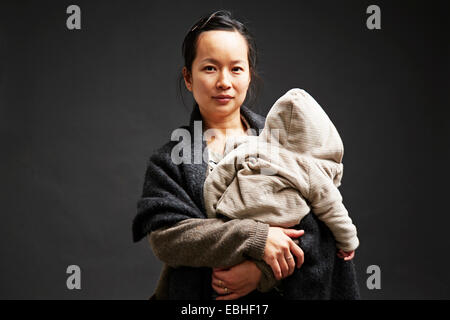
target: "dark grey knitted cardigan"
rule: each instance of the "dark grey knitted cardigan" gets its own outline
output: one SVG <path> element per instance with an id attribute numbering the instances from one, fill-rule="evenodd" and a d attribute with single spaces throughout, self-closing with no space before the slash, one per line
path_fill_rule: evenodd
<path id="1" fill-rule="evenodd" d="M 194 122 L 203 120 L 197 104 L 191 114 L 189 126 L 179 127 L 189 130 L 192 138 L 191 149 L 192 163 L 176 165 L 171 160 L 171 150 L 179 141 L 170 141 L 158 149 L 153 154 L 148 161 L 143 190 L 142 197 L 138 202 L 138 213 L 134 219 L 132 228 L 134 242 L 139 241 L 152 231 L 164 226 L 172 225 L 182 220 L 190 218 L 206 218 L 203 197 L 203 185 L 206 177 L 207 161 L 200 164 L 194 164 L 194 146 L 202 147 L 196 151 L 202 156 L 207 143 L 200 137 L 201 141 L 194 144 Z M 284 299 L 359 299 L 359 290 L 353 261 L 344 261 L 336 256 L 336 247 L 334 237 L 326 225 L 318 219 L 314 214 L 310 213 L 294 228 L 305 230 L 305 235 L 300 238 L 299 244 L 305 255 L 305 260 L 300 269 L 296 269 L 292 275 L 282 281 L 281 288 Z M 179 267 L 172 273 L 169 284 L 169 291 L 170 299 L 199 299 L 204 300 L 211 299 L 213 291 L 211 284 L 211 268 Z M 241 113 L 247 120 L 250 126 L 259 134 L 259 130 L 264 128 L 265 118 L 242 105 Z M 261 293 L 258 297 L 263 298 L 265 294 Z M 170 179 L 164 180 L 168 175 Z"/>

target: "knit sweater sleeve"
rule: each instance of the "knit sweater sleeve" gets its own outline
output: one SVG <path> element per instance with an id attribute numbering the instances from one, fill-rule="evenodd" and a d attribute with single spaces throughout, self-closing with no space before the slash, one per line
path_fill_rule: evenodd
<path id="1" fill-rule="evenodd" d="M 152 232 L 148 237 L 151 246 L 154 253 L 160 260 L 173 267 L 181 266 L 200 267 L 230 267 L 250 258 L 258 260 L 262 259 L 263 254 L 268 233 L 269 225 L 249 219 L 223 221 L 217 218 L 211 219 L 187 219 L 177 223 L 173 226 L 161 228 Z"/>
<path id="2" fill-rule="evenodd" d="M 310 184 L 308 200 L 310 201 L 312 210 L 317 217 L 326 224 L 333 234 L 335 238 L 337 247 L 345 251 L 351 251 L 356 249 L 359 245 L 359 241 L 357 237 L 357 230 L 350 217 L 346 208 L 342 203 L 343 199 L 341 194 L 331 178 L 324 172 L 322 167 L 311 160 L 309 168 L 309 178 Z"/>
<path id="3" fill-rule="evenodd" d="M 202 177 L 206 168 L 202 166 L 175 164 L 172 160 L 171 155 L 174 144 L 169 143 L 153 153 L 148 162 L 142 194 L 138 202 L 138 212 L 133 222 L 133 238 L 136 242 L 148 235 L 154 253 L 159 259 L 171 266 L 212 267 L 220 267 L 231 266 L 249 258 L 261 259 L 263 255 L 269 227 L 268 225 L 251 219 L 229 221 L 225 221 L 218 218 L 208 219 L 202 209 L 201 199 L 202 195 L 195 187 L 202 183 Z"/>

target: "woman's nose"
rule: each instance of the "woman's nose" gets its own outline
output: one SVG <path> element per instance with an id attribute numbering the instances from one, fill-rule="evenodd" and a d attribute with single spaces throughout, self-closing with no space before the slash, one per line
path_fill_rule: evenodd
<path id="1" fill-rule="evenodd" d="M 231 86 L 231 82 L 229 78 L 229 76 L 226 71 L 220 73 L 219 78 L 217 82 L 217 87 L 223 89 L 229 88 Z"/>

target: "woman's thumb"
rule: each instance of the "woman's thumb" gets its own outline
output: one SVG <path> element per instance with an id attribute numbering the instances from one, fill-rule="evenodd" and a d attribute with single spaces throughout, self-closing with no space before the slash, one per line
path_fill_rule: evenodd
<path id="1" fill-rule="evenodd" d="M 304 230 L 288 229 L 283 229 L 283 232 L 288 236 L 292 238 L 296 238 L 301 236 L 304 235 Z"/>

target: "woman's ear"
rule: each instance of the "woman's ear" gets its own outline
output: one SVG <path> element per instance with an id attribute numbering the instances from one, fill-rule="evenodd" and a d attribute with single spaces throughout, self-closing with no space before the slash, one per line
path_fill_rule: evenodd
<path id="1" fill-rule="evenodd" d="M 188 71 L 186 67 L 183 67 L 182 72 L 185 83 L 186 88 L 190 91 L 192 92 L 192 79 L 191 75 Z"/>

